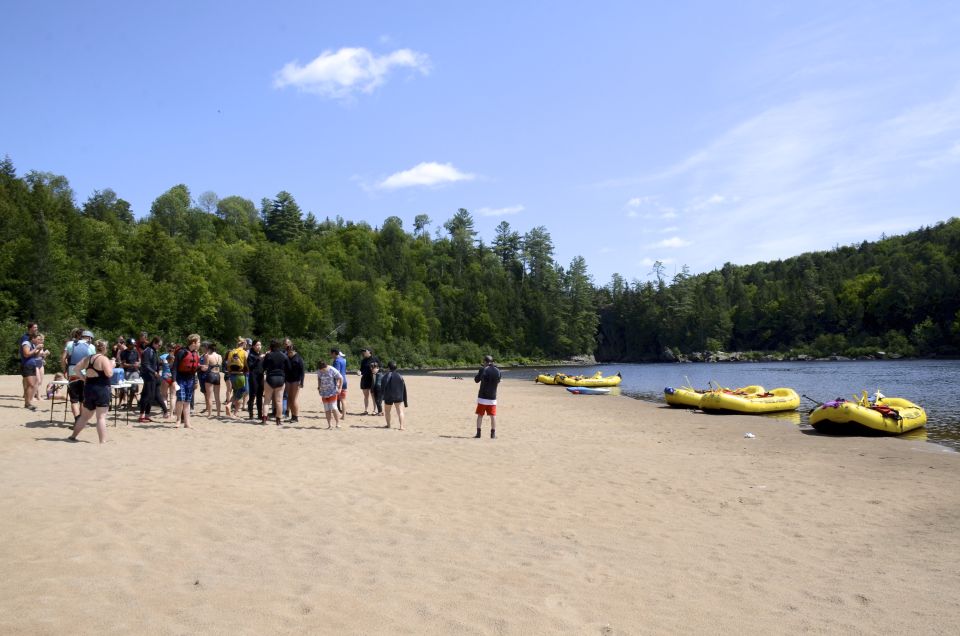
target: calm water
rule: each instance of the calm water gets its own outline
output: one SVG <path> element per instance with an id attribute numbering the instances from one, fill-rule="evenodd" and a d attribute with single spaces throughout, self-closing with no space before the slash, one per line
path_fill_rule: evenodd
<path id="1" fill-rule="evenodd" d="M 663 405 L 663 387 L 689 385 L 699 389 L 706 388 L 710 380 L 726 387 L 735 387 L 757 384 L 766 388 L 789 387 L 801 394 L 822 402 L 839 397 L 850 398 L 866 389 L 871 396 L 878 388 L 885 396 L 906 398 L 925 408 L 928 418 L 925 439 L 960 450 L 960 360 L 901 360 L 890 361 L 808 362 L 652 364 L 621 364 L 539 370 L 545 373 L 592 374 L 599 369 L 606 375 L 621 372 L 623 379 L 620 389 L 623 394 Z M 799 418 L 796 413 L 778 417 L 806 425 L 808 411 L 814 406 L 812 402 L 802 399 Z M 510 375 L 516 377 L 529 371 L 511 368 Z M 924 439 L 922 430 L 908 438 Z M 537 372 L 532 370 L 528 372 L 533 379 Z"/>

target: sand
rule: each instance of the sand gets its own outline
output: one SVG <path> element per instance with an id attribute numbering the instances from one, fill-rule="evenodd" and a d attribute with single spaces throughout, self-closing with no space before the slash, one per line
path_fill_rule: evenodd
<path id="1" fill-rule="evenodd" d="M 19 377 L 5 376 L 0 388 L 0 634 L 257 634 L 290 633 L 397 634 L 658 634 L 691 633 L 956 634 L 960 614 L 960 455 L 928 443 L 887 438 L 830 438 L 809 434 L 790 422 L 750 416 L 708 416 L 615 396 L 578 396 L 516 378 L 501 384 L 498 439 L 473 440 L 476 387 L 471 378 L 407 377 L 410 400 L 406 432 L 379 428 L 382 419 L 352 415 L 343 430 L 325 431 L 312 377 L 299 426 L 285 429 L 196 417 L 194 431 L 155 424 L 109 427 L 110 444 L 98 446 L 94 428 L 83 431 L 81 445 L 62 442 L 68 431 L 19 406 Z M 355 386 L 348 400 L 348 412 L 362 412 L 362 398 Z"/>

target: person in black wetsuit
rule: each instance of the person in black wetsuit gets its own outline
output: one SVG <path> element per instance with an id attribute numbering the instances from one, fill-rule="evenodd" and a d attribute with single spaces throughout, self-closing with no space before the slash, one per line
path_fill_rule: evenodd
<path id="1" fill-rule="evenodd" d="M 298 423 L 299 403 L 298 399 L 300 390 L 304 387 L 305 367 L 303 359 L 294 347 L 292 341 L 287 340 L 288 343 L 286 352 L 289 362 L 289 368 L 286 375 L 286 388 L 288 404 L 289 415 L 288 423 Z"/>
<path id="2" fill-rule="evenodd" d="M 379 360 L 368 348 L 361 349 L 360 372 L 361 379 L 360 386 L 364 400 L 364 415 L 369 415 L 369 402 L 374 381 L 374 372 L 371 370 L 374 364 L 379 366 Z M 376 401 L 374 398 L 375 414 L 378 409 L 376 407 Z"/>
<path id="3" fill-rule="evenodd" d="M 262 345 L 261 341 L 255 339 L 252 343 L 247 359 L 247 363 L 249 374 L 248 419 L 254 419 L 254 402 L 256 402 L 257 415 L 256 419 L 262 419 L 263 413 L 263 401 L 264 385 L 263 356 L 261 355 Z"/>
<path id="4" fill-rule="evenodd" d="M 391 412 L 395 409 L 398 419 L 398 430 L 402 431 L 404 423 L 404 409 L 407 405 L 407 394 L 405 382 L 401 375 L 397 370 L 397 364 L 393 361 L 388 362 L 388 372 L 383 378 L 381 383 L 383 400 L 385 404 L 386 428 L 391 428 Z"/>
<path id="5" fill-rule="evenodd" d="M 158 337 L 154 337 L 147 346 L 143 348 L 140 359 L 140 374 L 143 381 L 143 388 L 139 404 L 139 423 L 151 422 L 150 415 L 151 408 L 155 402 L 161 406 L 164 418 L 168 417 L 166 404 L 162 400 L 159 393 L 160 383 L 160 364 L 158 351 L 162 346 L 162 340 Z"/>
<path id="6" fill-rule="evenodd" d="M 281 347 L 280 340 L 273 339 L 270 343 L 270 351 L 262 359 L 262 366 L 265 378 L 264 383 L 264 401 L 268 404 L 272 403 L 273 409 L 272 413 L 278 426 L 282 425 L 282 402 L 286 381 L 287 374 L 290 367 L 289 359 Z M 261 419 L 265 425 L 268 419 L 265 414 Z"/>
<path id="7" fill-rule="evenodd" d="M 96 425 L 100 444 L 106 443 L 106 414 L 111 401 L 111 379 L 114 369 L 114 363 L 106 354 L 108 343 L 102 339 L 95 342 L 95 353 L 78 364 L 78 370 L 86 369 L 85 376 L 85 384 L 83 392 L 83 403 L 81 413 L 74 426 L 72 434 L 66 440 L 77 443 L 77 437 L 92 417 L 96 414 Z"/>

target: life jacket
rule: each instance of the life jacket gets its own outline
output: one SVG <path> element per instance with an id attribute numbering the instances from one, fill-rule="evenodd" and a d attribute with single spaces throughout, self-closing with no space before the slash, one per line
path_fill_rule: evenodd
<path id="1" fill-rule="evenodd" d="M 244 350 L 238 348 L 230 351 L 228 355 L 227 369 L 231 372 L 236 373 L 243 372 L 245 364 L 243 358 Z"/>
<path id="2" fill-rule="evenodd" d="M 199 354 L 184 347 L 180 347 L 175 353 L 175 359 L 179 359 L 177 363 L 177 372 L 186 375 L 191 375 L 196 373 L 200 365 Z"/>

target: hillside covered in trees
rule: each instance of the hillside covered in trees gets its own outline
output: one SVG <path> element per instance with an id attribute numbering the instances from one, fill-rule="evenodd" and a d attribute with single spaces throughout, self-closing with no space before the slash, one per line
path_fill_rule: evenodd
<path id="1" fill-rule="evenodd" d="M 583 258 L 575 258 L 566 269 L 554 262 L 552 238 L 545 227 L 535 227 L 523 234 L 501 222 L 492 246 L 478 241 L 471 215 L 461 208 L 430 235 L 431 218 L 418 216 L 411 234 L 397 217 L 388 217 L 379 228 L 340 219 L 321 221 L 301 211 L 292 195 L 284 191 L 258 205 L 241 197 L 203 193 L 194 199 L 186 186 L 176 185 L 156 198 L 145 218 L 136 221 L 128 203 L 109 190 L 95 192 L 79 207 L 65 177 L 35 171 L 18 178 L 9 157 L 0 166 L 0 240 L 5 245 L 0 263 L 0 336 L 14 344 L 26 320 L 37 319 L 52 346 L 59 346 L 73 326 L 84 326 L 110 338 L 143 330 L 178 342 L 194 331 L 213 341 L 231 342 L 239 335 L 294 338 L 311 366 L 334 342 L 350 352 L 367 345 L 408 365 L 476 363 L 489 350 L 503 359 L 562 358 L 594 349 L 597 319 L 594 291 Z M 12 343 L 6 373 L 15 370 Z"/>
<path id="2" fill-rule="evenodd" d="M 379 228 L 338 218 L 320 220 L 301 211 L 293 196 L 284 191 L 257 204 L 239 196 L 220 197 L 207 191 L 194 198 L 186 186 L 178 184 L 156 197 L 147 216 L 136 220 L 128 203 L 108 189 L 94 193 L 79 206 L 65 177 L 34 171 L 19 178 L 9 157 L 0 166 L 0 337 L 11 344 L 2 371 L 15 372 L 14 345 L 27 319 L 38 320 L 55 348 L 74 326 L 85 326 L 108 338 L 143 330 L 177 342 L 193 331 L 222 344 L 242 335 L 293 337 L 311 366 L 334 342 L 350 352 L 367 345 L 409 366 L 474 363 L 489 350 L 503 360 L 559 359 L 593 352 L 600 360 L 639 361 L 705 350 L 801 351 L 818 355 L 892 353 L 957 355 L 960 346 L 960 220 L 955 219 L 904 236 L 749 266 L 726 265 L 718 271 L 692 276 L 684 269 L 668 281 L 659 265 L 653 282 L 627 281 L 616 274 L 606 286 L 596 287 L 581 256 L 565 267 L 555 262 L 550 233 L 542 225 L 521 233 L 502 221 L 491 244 L 478 240 L 470 212 L 461 208 L 440 224 L 420 214 L 409 232 L 398 217 L 388 217 Z"/>
<path id="3" fill-rule="evenodd" d="M 616 275 L 608 287 L 598 290 L 601 321 L 597 357 L 606 360 L 653 360 L 700 351 L 789 351 L 795 354 L 866 356 L 882 351 L 901 355 L 958 355 L 960 348 L 960 219 L 954 219 L 901 236 L 746 266 L 725 265 L 722 269 L 691 277 L 685 269 L 666 281 L 662 266 L 655 266 L 656 282 L 628 283 Z"/>

